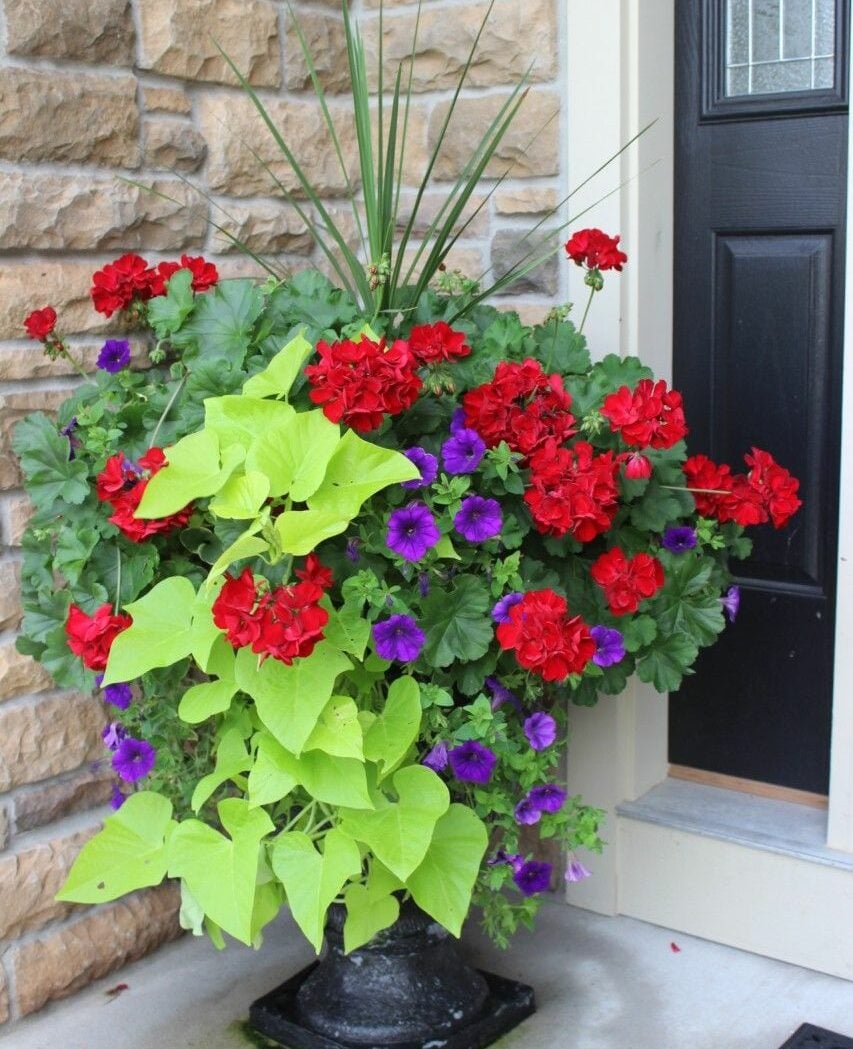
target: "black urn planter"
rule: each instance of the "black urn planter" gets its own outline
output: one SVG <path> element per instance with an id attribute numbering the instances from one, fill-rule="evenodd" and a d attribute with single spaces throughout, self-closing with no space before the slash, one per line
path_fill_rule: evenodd
<path id="1" fill-rule="evenodd" d="M 343 949 L 344 907 L 335 905 L 330 909 L 323 957 L 250 1006 L 250 1027 L 289 1049 L 475 1049 L 483 1049 L 536 1010 L 532 988 L 471 967 L 462 960 L 453 937 L 411 902 L 405 903 L 398 921 L 362 948 L 345 956 Z"/>

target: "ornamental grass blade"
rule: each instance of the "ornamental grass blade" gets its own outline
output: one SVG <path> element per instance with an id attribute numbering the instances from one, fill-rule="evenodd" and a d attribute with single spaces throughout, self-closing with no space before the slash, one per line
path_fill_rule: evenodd
<path id="1" fill-rule="evenodd" d="M 344 3 L 344 24 L 356 134 L 357 139 L 362 188 L 367 226 L 367 232 L 370 261 L 377 261 L 381 230 L 378 206 L 369 95 L 364 48 L 360 35 L 352 23 L 348 7 Z M 379 150 L 381 154 L 381 119 L 380 115 L 380 145 Z M 372 293 L 368 301 L 372 301 Z"/>

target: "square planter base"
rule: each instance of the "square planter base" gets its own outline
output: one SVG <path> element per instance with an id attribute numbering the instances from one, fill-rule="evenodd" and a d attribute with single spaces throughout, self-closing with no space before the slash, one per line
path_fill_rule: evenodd
<path id="1" fill-rule="evenodd" d="M 480 971 L 488 985 L 490 993 L 480 1018 L 451 1034 L 439 1034 L 436 1038 L 416 1042 L 398 1043 L 393 1049 L 475 1049 L 484 1049 L 535 1012 L 534 991 L 530 987 L 485 971 Z M 315 962 L 251 1005 L 249 1015 L 249 1027 L 288 1049 L 380 1049 L 360 1044 L 333 1040 L 302 1025 L 296 1012 L 296 996 L 300 986 L 316 966 Z"/>
<path id="2" fill-rule="evenodd" d="M 853 1039 L 810 1024 L 803 1024 L 794 1034 L 780 1049 L 853 1049 Z"/>

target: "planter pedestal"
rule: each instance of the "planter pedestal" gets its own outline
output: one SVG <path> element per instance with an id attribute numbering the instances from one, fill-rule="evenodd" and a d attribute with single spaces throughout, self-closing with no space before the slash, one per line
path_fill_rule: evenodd
<path id="1" fill-rule="evenodd" d="M 475 970 L 462 961 L 452 937 L 412 904 L 406 904 L 396 924 L 350 956 L 343 954 L 343 908 L 332 907 L 326 931 L 326 953 L 321 961 L 313 964 L 255 1002 L 250 1007 L 250 1027 L 289 1049 L 461 1049 L 483 1049 L 535 1011 L 533 989 L 495 975 Z"/>

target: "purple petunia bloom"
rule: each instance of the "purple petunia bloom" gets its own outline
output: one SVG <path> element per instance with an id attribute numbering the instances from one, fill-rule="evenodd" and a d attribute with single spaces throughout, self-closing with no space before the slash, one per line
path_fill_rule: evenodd
<path id="1" fill-rule="evenodd" d="M 149 774 L 155 764 L 156 756 L 155 748 L 146 741 L 127 737 L 121 741 L 113 756 L 112 764 L 119 777 L 127 782 L 135 782 Z"/>
<path id="2" fill-rule="evenodd" d="M 583 880 L 591 876 L 591 872 L 587 869 L 576 859 L 573 857 L 567 866 L 565 873 L 565 881 L 569 883 L 575 883 Z"/>
<path id="3" fill-rule="evenodd" d="M 528 794 L 528 800 L 542 812 L 555 813 L 561 809 L 566 799 L 566 791 L 554 784 L 544 784 L 531 788 Z"/>
<path id="4" fill-rule="evenodd" d="M 724 596 L 721 596 L 720 601 L 725 612 L 730 622 L 734 622 L 738 613 L 740 602 L 740 589 L 737 585 L 733 585 L 728 590 Z"/>
<path id="5" fill-rule="evenodd" d="M 119 746 L 127 737 L 127 731 L 119 722 L 110 722 L 102 731 L 102 739 L 105 746 L 111 751 L 115 751 Z"/>
<path id="6" fill-rule="evenodd" d="M 453 772 L 459 780 L 483 785 L 489 782 L 497 760 L 496 755 L 488 748 L 476 741 L 470 740 L 449 751 L 448 758 Z"/>
<path id="7" fill-rule="evenodd" d="M 345 553 L 348 560 L 353 563 L 357 563 L 360 558 L 360 542 L 358 538 L 353 537 L 348 540 L 346 546 Z"/>
<path id="8" fill-rule="evenodd" d="M 503 524 L 501 509 L 497 500 L 484 498 L 480 496 L 470 496 L 462 501 L 461 507 L 454 518 L 454 529 L 470 542 L 482 542 L 493 538 L 499 535 Z"/>
<path id="9" fill-rule="evenodd" d="M 491 676 L 486 678 L 484 683 L 491 693 L 492 697 L 491 707 L 492 711 L 498 710 L 504 703 L 508 703 L 514 707 L 519 713 L 522 711 L 522 705 L 518 697 L 501 683 L 499 679 Z"/>
<path id="10" fill-rule="evenodd" d="M 447 744 L 443 741 L 439 741 L 422 760 L 422 764 L 433 770 L 437 773 L 445 770 L 448 764 L 448 751 Z"/>
<path id="11" fill-rule="evenodd" d="M 413 618 L 404 614 L 397 614 L 384 621 L 373 624 L 373 635 L 376 652 L 382 659 L 412 662 L 417 659 L 425 643 L 426 638 L 424 633 Z"/>
<path id="12" fill-rule="evenodd" d="M 523 600 L 524 594 L 520 592 L 513 592 L 501 598 L 494 606 L 491 613 L 492 617 L 495 622 L 501 623 L 509 621 L 509 613 L 512 607 Z"/>
<path id="13" fill-rule="evenodd" d="M 411 490 L 427 487 L 432 484 L 436 478 L 438 470 L 438 462 L 437 457 L 429 453 L 423 448 L 418 446 L 405 450 L 403 454 L 420 470 L 421 475 L 419 479 L 402 482 L 402 487 Z"/>
<path id="14" fill-rule="evenodd" d="M 549 714 L 542 712 L 536 712 L 525 720 L 523 726 L 525 735 L 532 749 L 538 751 L 546 749 L 553 744 L 556 738 L 557 728 L 555 719 Z"/>
<path id="15" fill-rule="evenodd" d="M 440 533 L 429 508 L 423 502 L 413 502 L 393 512 L 389 517 L 386 540 L 389 548 L 407 561 L 416 562 L 422 559 L 428 550 L 435 546 L 440 538 Z"/>
<path id="16" fill-rule="evenodd" d="M 528 861 L 515 870 L 513 880 L 524 896 L 528 897 L 549 889 L 551 873 L 551 864 L 537 861 Z"/>
<path id="17" fill-rule="evenodd" d="M 445 469 L 451 474 L 465 474 L 473 472 L 479 465 L 486 451 L 486 444 L 475 430 L 462 427 L 454 432 L 452 437 L 444 443 L 441 450 Z"/>
<path id="18" fill-rule="evenodd" d="M 115 783 L 112 787 L 111 794 L 110 804 L 113 811 L 118 811 L 124 803 L 127 797 Z"/>
<path id="19" fill-rule="evenodd" d="M 625 656 L 625 651 L 623 635 L 619 630 L 600 625 L 591 628 L 590 633 L 597 646 L 592 662 L 603 668 L 614 665 L 622 660 Z"/>
<path id="20" fill-rule="evenodd" d="M 688 526 L 672 526 L 665 530 L 662 540 L 662 546 L 672 553 L 679 554 L 695 548 L 697 544 L 697 536 L 695 530 Z"/>
<path id="21" fill-rule="evenodd" d="M 492 858 L 486 861 L 486 866 L 497 866 L 503 864 L 509 864 L 515 872 L 523 865 L 524 861 L 523 857 L 519 854 L 508 854 L 504 849 L 499 849 Z"/>
<path id="22" fill-rule="evenodd" d="M 116 683 L 106 687 L 103 692 L 103 698 L 105 702 L 121 710 L 127 710 L 131 703 L 133 698 L 132 690 L 130 685 L 125 683 Z"/>
<path id="23" fill-rule="evenodd" d="M 420 596 L 424 597 L 428 596 L 430 587 L 430 578 L 428 572 L 421 572 L 418 576 L 418 587 Z"/>
<path id="24" fill-rule="evenodd" d="M 451 433 L 455 435 L 462 430 L 466 429 L 465 414 L 464 408 L 459 407 L 454 410 L 452 415 L 449 428 Z"/>
<path id="25" fill-rule="evenodd" d="M 97 367 L 112 374 L 118 373 L 129 365 L 131 358 L 130 343 L 126 340 L 109 339 L 104 344 L 97 359 Z"/>
<path id="26" fill-rule="evenodd" d="M 519 802 L 515 807 L 514 812 L 514 817 L 517 823 L 524 825 L 532 825 L 538 823 L 541 817 L 541 810 L 531 803 L 530 799 L 526 797 Z"/>

